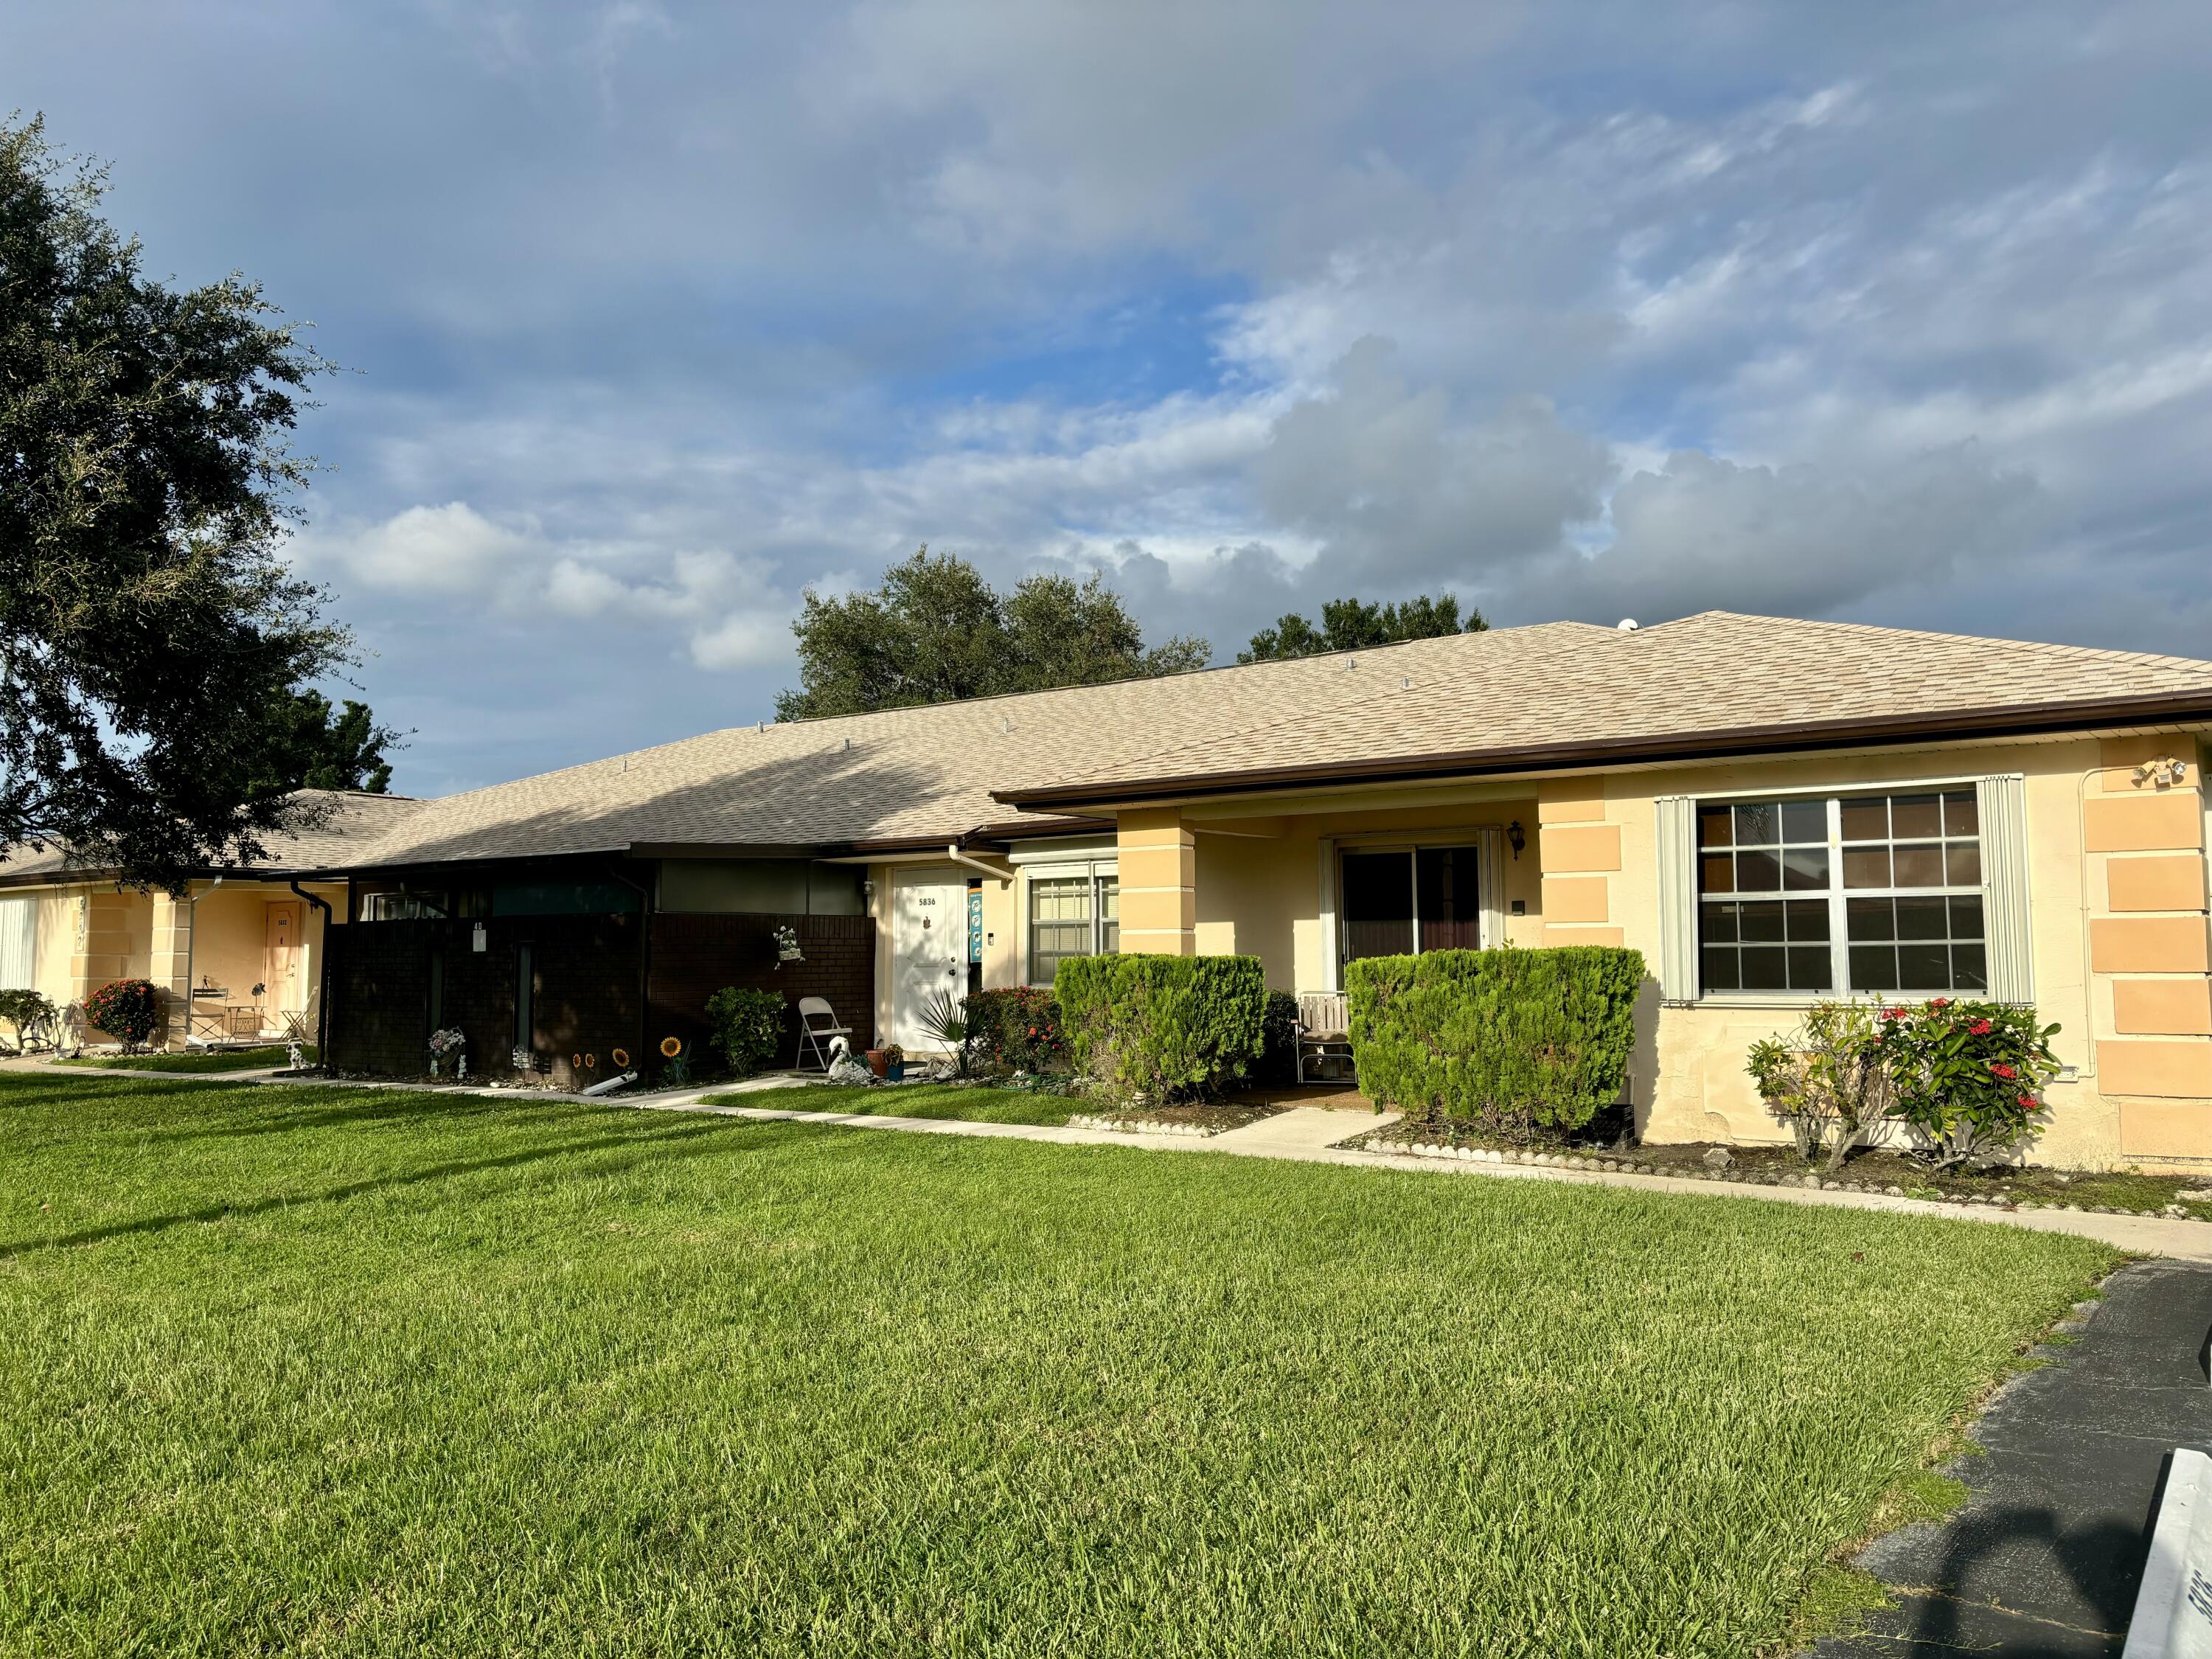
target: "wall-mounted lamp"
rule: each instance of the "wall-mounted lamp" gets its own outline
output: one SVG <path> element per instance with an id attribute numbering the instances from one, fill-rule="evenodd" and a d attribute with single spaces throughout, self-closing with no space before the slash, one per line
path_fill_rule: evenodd
<path id="1" fill-rule="evenodd" d="M 1526 836 L 1522 823 L 1516 819 L 1509 823 L 1505 834 L 1514 858 L 1517 860 L 1526 845 Z"/>

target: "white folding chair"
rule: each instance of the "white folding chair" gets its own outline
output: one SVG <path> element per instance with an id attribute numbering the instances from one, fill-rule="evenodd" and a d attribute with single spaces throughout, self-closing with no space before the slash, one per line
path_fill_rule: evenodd
<path id="1" fill-rule="evenodd" d="M 805 996 L 799 999 L 798 1006 L 801 1034 L 800 1042 L 802 1064 L 805 1051 L 811 1049 L 816 1064 L 826 1072 L 830 1061 L 825 1045 L 829 1041 L 842 1036 L 850 1041 L 851 1029 L 838 1024 L 831 1004 L 820 997 Z M 817 1024 L 817 1018 L 824 1023 Z"/>

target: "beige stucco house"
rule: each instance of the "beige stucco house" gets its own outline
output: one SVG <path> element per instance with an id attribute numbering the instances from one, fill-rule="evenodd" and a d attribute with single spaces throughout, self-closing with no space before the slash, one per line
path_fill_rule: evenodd
<path id="1" fill-rule="evenodd" d="M 1449 943 L 1625 944 L 1642 951 L 1654 976 L 1632 1085 L 1641 1133 L 1650 1140 L 1780 1139 L 1744 1073 L 1745 1049 L 1821 996 L 1980 997 L 2031 1003 L 2063 1028 L 2044 1156 L 2065 1164 L 2212 1163 L 2212 981 L 2208 981 L 2203 746 L 2212 711 L 2212 663 L 1711 613 L 1636 631 L 1559 624 L 1420 643 L 1330 661 L 1345 690 L 1337 702 L 999 793 L 1007 805 L 1111 817 L 1093 858 L 1114 871 L 1121 949 L 1259 953 L 1284 988 L 1330 994 L 1352 956 Z"/>
<path id="2" fill-rule="evenodd" d="M 290 833 L 269 836 L 266 856 L 249 867 L 203 874 L 179 896 L 125 887 L 112 870 L 78 866 L 58 847 L 20 851 L 0 863 L 0 988 L 39 990 L 60 1010 L 82 1004 L 94 989 L 114 980 L 149 979 L 164 991 L 168 1016 L 158 1042 L 171 1048 L 252 1042 L 316 1030 L 326 910 L 343 918 L 346 884 L 313 878 L 363 836 L 416 805 L 402 797 L 314 792 L 301 798 L 319 809 L 319 821 Z M 104 1041 L 107 1034 L 88 1030 L 89 1041 Z"/>
<path id="3" fill-rule="evenodd" d="M 390 811 L 322 866 L 347 927 L 332 1042 L 365 1069 L 404 1067 L 433 1024 L 460 1021 L 486 1064 L 520 1051 L 557 1073 L 656 1048 L 717 983 L 743 981 L 826 997 L 863 1039 L 927 1046 L 920 1013 L 936 992 L 1049 981 L 1058 960 L 1096 950 L 1250 953 L 1323 1020 L 1358 955 L 1464 945 L 1622 943 L 1642 951 L 1651 973 L 1630 1093 L 1649 1139 L 1778 1139 L 1743 1072 L 1744 1050 L 1822 996 L 1985 996 L 2033 1004 L 2063 1027 L 2045 1156 L 2068 1164 L 2212 1166 L 2212 1010 L 2202 762 L 2212 724 L 2212 662 L 1711 612 L 1633 631 L 1561 623 L 1413 642 L 1384 649 L 811 722 L 744 726 Z M 114 963 L 159 957 L 173 983 L 190 978 L 148 902 L 142 930 L 63 924 L 51 961 L 81 984 L 96 939 Z M 777 961 L 770 924 L 801 935 L 804 964 Z"/>

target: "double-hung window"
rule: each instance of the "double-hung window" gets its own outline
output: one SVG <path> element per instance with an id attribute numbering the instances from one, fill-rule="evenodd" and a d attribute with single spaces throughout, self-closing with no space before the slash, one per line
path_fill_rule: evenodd
<path id="1" fill-rule="evenodd" d="M 1061 959 L 1119 951 L 1118 879 L 1115 874 L 1091 873 L 1031 877 L 1029 882 L 1030 935 L 1029 977 L 1032 984 L 1050 985 Z"/>
<path id="2" fill-rule="evenodd" d="M 1969 786 L 1916 792 L 1701 801 L 1695 807 L 1697 972 L 1700 994 L 1919 994 L 1987 992 L 1990 984 L 1985 881 L 1978 792 Z"/>

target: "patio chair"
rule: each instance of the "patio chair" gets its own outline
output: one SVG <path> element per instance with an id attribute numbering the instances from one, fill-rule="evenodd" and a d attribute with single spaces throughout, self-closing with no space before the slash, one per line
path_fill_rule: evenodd
<path id="1" fill-rule="evenodd" d="M 852 1030 L 838 1023 L 830 1002 L 818 996 L 800 997 L 798 1006 L 800 1030 L 800 1063 L 804 1063 L 805 1052 L 811 1050 L 816 1064 L 827 1072 L 830 1061 L 826 1044 L 841 1036 L 850 1042 Z"/>
<path id="2" fill-rule="evenodd" d="M 1297 1056 L 1297 1079 L 1301 1085 L 1309 1081 L 1310 1067 L 1316 1079 L 1357 1081 L 1348 1030 L 1348 1003 L 1344 994 L 1307 993 L 1300 995 Z"/>

